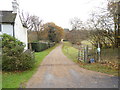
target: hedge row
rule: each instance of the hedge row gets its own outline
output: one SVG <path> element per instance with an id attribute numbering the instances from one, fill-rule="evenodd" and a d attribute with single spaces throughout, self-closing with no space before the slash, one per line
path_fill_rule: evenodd
<path id="1" fill-rule="evenodd" d="M 39 42 L 35 43 L 31 43 L 32 50 L 36 52 L 39 52 L 47 49 L 54 46 L 56 44 L 54 43 L 48 43 Z"/>

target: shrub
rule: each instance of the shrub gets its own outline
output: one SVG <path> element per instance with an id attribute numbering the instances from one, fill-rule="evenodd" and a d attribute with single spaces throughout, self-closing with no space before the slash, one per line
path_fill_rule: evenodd
<path id="1" fill-rule="evenodd" d="M 29 52 L 31 51 L 25 51 L 24 53 L 24 49 L 25 45 L 20 41 L 13 37 L 6 34 L 2 34 L 4 35 L 1 35 L 2 39 L 2 53 L 3 51 L 2 56 L 2 70 L 7 71 L 14 71 L 19 70 L 23 71 L 21 70 L 26 70 L 33 67 L 34 61 L 34 57 L 33 53 Z"/>
<path id="2" fill-rule="evenodd" d="M 52 43 L 44 42 L 33 42 L 35 43 L 31 43 L 32 49 L 33 51 L 38 52 L 42 51 L 54 46 L 56 44 L 54 43 L 50 42 Z"/>
<path id="3" fill-rule="evenodd" d="M 32 47 L 32 50 L 36 51 L 34 52 L 39 52 L 44 50 L 50 47 L 48 45 L 47 43 L 43 43 L 39 42 L 37 43 L 31 43 Z"/>
<path id="4" fill-rule="evenodd" d="M 22 54 L 20 60 L 21 58 L 20 62 L 21 62 L 19 65 L 20 70 L 26 70 L 33 67 L 35 62 L 35 57 L 33 53 L 34 52 L 32 52 L 29 50 L 28 50 L 23 53 Z"/>

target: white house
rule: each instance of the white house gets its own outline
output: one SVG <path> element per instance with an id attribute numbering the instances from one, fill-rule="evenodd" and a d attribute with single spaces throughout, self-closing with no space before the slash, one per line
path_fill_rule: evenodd
<path id="1" fill-rule="evenodd" d="M 26 27 L 22 22 L 19 12 L 19 5 L 16 0 L 14 0 L 12 3 L 13 10 L 11 11 L 0 11 L 0 32 L 1 34 L 5 33 L 10 35 L 16 38 L 22 42 L 26 45 L 25 49 L 28 49 L 28 45 L 27 34 L 27 28 Z"/>

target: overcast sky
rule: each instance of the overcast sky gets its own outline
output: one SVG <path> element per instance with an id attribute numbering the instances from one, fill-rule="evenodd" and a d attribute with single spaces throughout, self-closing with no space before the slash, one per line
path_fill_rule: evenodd
<path id="1" fill-rule="evenodd" d="M 86 21 L 89 16 L 90 12 L 95 11 L 97 11 L 97 7 L 102 7 L 102 8 L 106 6 L 107 5 L 106 0 L 18 0 L 18 1 L 20 5 L 20 10 L 24 10 L 26 12 L 30 12 L 28 13 L 33 14 L 39 16 L 42 20 L 43 18 L 44 23 L 49 22 L 53 22 L 60 26 L 64 28 L 71 28 L 70 25 L 70 19 L 76 17 L 81 18 L 79 19 Z M 14 0 L 0 0 L 0 10 L 12 10 L 12 6 L 11 2 Z"/>

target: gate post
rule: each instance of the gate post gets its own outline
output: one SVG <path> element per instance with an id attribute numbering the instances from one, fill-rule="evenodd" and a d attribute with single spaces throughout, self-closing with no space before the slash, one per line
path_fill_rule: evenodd
<path id="1" fill-rule="evenodd" d="M 84 62 L 87 62 L 88 60 L 88 45 L 84 47 Z"/>

